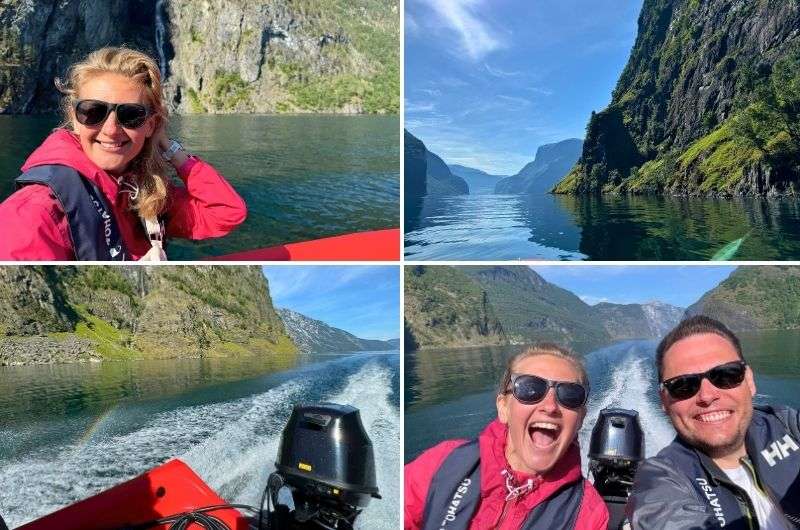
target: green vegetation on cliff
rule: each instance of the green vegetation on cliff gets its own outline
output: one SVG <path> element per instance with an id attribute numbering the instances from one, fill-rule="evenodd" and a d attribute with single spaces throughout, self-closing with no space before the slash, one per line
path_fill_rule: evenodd
<path id="1" fill-rule="evenodd" d="M 734 330 L 785 329 L 800 329 L 800 270 L 796 267 L 758 266 L 749 266 L 738 268 L 718 286 L 707 293 L 687 310 L 687 314 L 706 314 L 722 321 Z"/>
<path id="2" fill-rule="evenodd" d="M 591 307 L 572 293 L 548 282 L 527 266 L 469 266 L 457 267 L 435 266 L 405 267 L 405 333 L 407 350 L 435 347 L 484 346 L 508 342 L 523 343 L 553 341 L 569 344 L 582 343 L 603 344 L 622 339 L 659 337 L 677 323 L 683 313 L 683 309 L 660 303 L 643 304 L 599 304 Z"/>
<path id="3" fill-rule="evenodd" d="M 146 267 L 9 267 L 0 268 L 0 284 L 9 286 L 0 290 L 0 309 L 4 310 L 0 322 L 4 337 L 0 337 L 0 362 L 13 364 L 22 353 L 26 356 L 21 362 L 67 362 L 96 357 L 108 359 L 195 357 L 238 355 L 268 355 L 298 352 L 271 303 L 267 282 L 259 267 L 181 266 Z M 38 361 L 24 349 L 27 342 L 33 349 L 43 338 L 51 339 L 45 344 L 52 352 Z M 59 358 L 59 343 L 64 348 Z"/>
<path id="4" fill-rule="evenodd" d="M 800 6 L 797 2 L 709 0 L 644 0 L 637 39 L 628 62 L 616 86 L 609 107 L 590 116 L 582 159 L 552 191 L 561 193 L 616 192 L 630 193 L 663 192 L 683 194 L 795 194 L 800 180 L 800 43 L 796 29 L 800 23 Z"/>
<path id="5" fill-rule="evenodd" d="M 78 1 L 54 2 L 47 0 L 6 0 L 0 9 L 0 113 L 52 112 L 58 109 L 59 93 L 54 89 L 53 79 L 63 77 L 67 68 L 101 46 L 127 44 L 156 58 L 165 57 L 165 93 L 168 105 L 184 113 L 283 112 L 399 113 L 400 90 L 400 8 L 398 0 L 264 0 L 256 3 L 239 0 L 165 0 L 161 6 L 161 20 L 157 20 L 156 0 L 110 0 L 92 3 L 90 8 Z M 165 25 L 167 41 L 157 43 L 155 27 L 161 22 Z"/>
<path id="6" fill-rule="evenodd" d="M 478 284 L 458 269 L 444 266 L 417 266 L 404 268 L 405 286 L 405 320 L 406 342 L 419 348 L 430 347 L 449 347 L 503 344 L 507 342 L 505 334 L 485 291 Z"/>

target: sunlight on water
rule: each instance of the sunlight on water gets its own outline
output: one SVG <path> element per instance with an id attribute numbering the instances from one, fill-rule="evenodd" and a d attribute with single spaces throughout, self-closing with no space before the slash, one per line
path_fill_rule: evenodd
<path id="1" fill-rule="evenodd" d="M 139 474 L 174 457 L 182 458 L 227 500 L 257 505 L 268 474 L 273 471 L 280 435 L 295 402 L 328 401 L 358 406 L 366 430 L 373 441 L 379 490 L 384 499 L 372 501 L 359 520 L 360 528 L 395 528 L 398 510 L 400 461 L 400 413 L 392 397 L 397 365 L 385 360 L 362 354 L 303 368 L 275 387 L 232 400 L 179 406 L 147 417 L 143 423 L 131 423 L 137 405 L 114 407 L 98 418 L 85 434 L 73 443 L 46 447 L 0 462 L 0 505 L 7 523 L 13 527 L 96 493 Z"/>

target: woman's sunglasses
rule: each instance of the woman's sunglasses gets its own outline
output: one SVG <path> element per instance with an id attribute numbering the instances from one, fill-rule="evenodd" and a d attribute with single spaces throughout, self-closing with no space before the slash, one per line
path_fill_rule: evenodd
<path id="1" fill-rule="evenodd" d="M 92 100 L 88 99 L 75 102 L 74 106 L 76 119 L 80 123 L 87 126 L 95 126 L 104 123 L 110 113 L 115 110 L 117 120 L 123 128 L 136 129 L 142 126 L 150 113 L 149 109 L 144 105 L 136 103 L 110 103 L 98 100 Z"/>
<path id="2" fill-rule="evenodd" d="M 511 376 L 510 388 L 504 393 L 511 393 L 522 404 L 534 404 L 542 401 L 551 387 L 555 388 L 555 396 L 558 403 L 569 409 L 576 409 L 585 404 L 587 397 L 587 390 L 583 385 L 572 382 L 551 381 L 534 375 L 524 374 L 516 374 Z"/>
<path id="3" fill-rule="evenodd" d="M 677 400 L 684 400 L 696 395 L 700 388 L 704 378 L 706 378 L 716 387 L 722 389 L 729 389 L 734 388 L 740 385 L 744 379 L 747 364 L 743 361 L 735 361 L 716 366 L 703 373 L 686 374 L 671 378 L 662 382 L 660 386 L 668 392 L 670 396 Z"/>

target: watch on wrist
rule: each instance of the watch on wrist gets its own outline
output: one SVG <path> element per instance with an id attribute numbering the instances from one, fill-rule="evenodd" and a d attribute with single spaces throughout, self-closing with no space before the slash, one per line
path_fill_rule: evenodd
<path id="1" fill-rule="evenodd" d="M 183 147 L 177 140 L 171 139 L 171 143 L 166 151 L 161 153 L 162 158 L 167 162 L 171 161 L 177 151 L 182 150 Z"/>

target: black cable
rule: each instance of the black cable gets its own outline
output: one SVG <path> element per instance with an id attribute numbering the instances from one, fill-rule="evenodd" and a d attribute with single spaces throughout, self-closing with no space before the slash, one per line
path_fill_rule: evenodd
<path id="1" fill-rule="evenodd" d="M 269 481 L 268 481 L 261 499 L 259 514 L 258 523 L 258 530 L 262 530 L 262 522 L 264 505 L 265 499 L 267 495 L 270 490 Z M 270 510 L 270 504 L 268 501 L 267 509 Z"/>
<path id="2" fill-rule="evenodd" d="M 126 527 L 121 530 L 143 530 L 171 523 L 170 530 L 184 530 L 193 522 L 209 530 L 233 530 L 226 525 L 223 521 L 216 517 L 211 515 L 207 515 L 206 512 L 216 511 L 230 508 L 247 510 L 255 513 L 256 509 L 248 505 L 240 504 L 223 504 L 204 507 L 188 512 L 177 514 L 135 525 Z"/>

